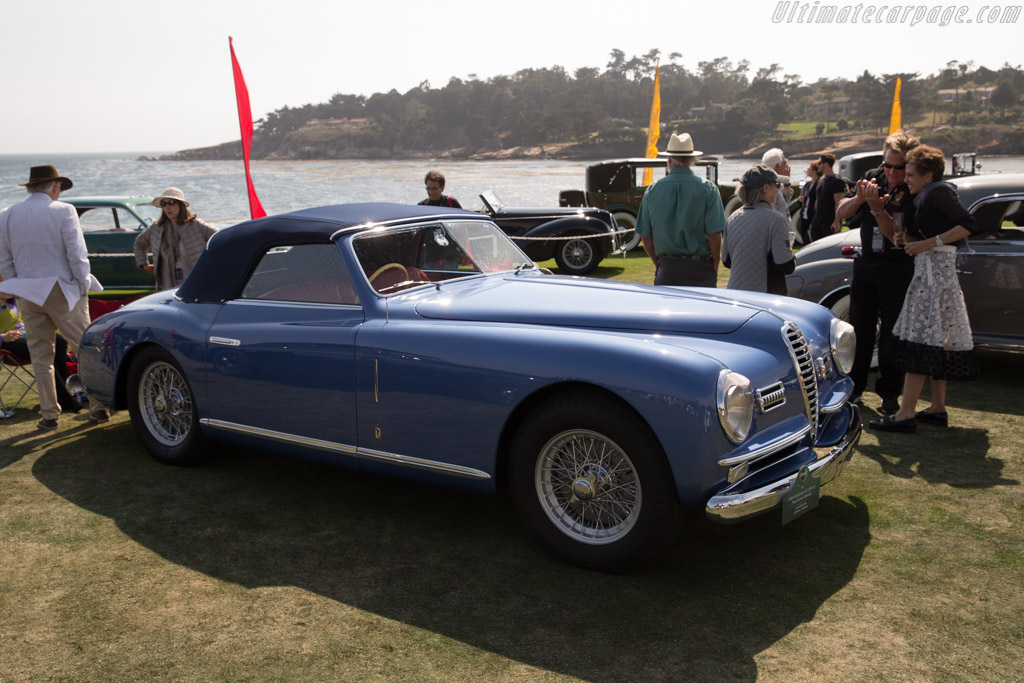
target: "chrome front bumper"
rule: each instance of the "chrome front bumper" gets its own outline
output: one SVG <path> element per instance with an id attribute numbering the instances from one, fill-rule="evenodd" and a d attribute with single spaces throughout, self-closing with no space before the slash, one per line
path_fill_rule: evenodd
<path id="1" fill-rule="evenodd" d="M 794 472 L 788 476 L 753 490 L 716 495 L 709 500 L 705 509 L 706 516 L 714 522 L 726 524 L 736 523 L 761 514 L 781 506 L 783 497 L 792 487 L 800 472 Z M 842 439 L 807 467 L 810 474 L 820 478 L 820 484 L 825 485 L 838 476 L 857 445 L 862 429 L 859 407 L 851 404 L 852 413 L 849 425 Z"/>

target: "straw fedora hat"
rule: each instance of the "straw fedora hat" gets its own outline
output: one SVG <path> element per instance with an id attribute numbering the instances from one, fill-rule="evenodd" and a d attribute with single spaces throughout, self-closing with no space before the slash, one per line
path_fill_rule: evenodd
<path id="1" fill-rule="evenodd" d="M 171 187 L 166 189 L 162 195 L 155 198 L 152 202 L 154 206 L 160 207 L 161 200 L 173 199 L 179 201 L 183 206 L 187 207 L 189 206 L 189 202 L 185 200 L 185 194 L 178 188 Z"/>
<path id="2" fill-rule="evenodd" d="M 72 181 L 68 178 L 59 175 L 54 165 L 50 165 L 34 166 L 30 168 L 30 179 L 25 183 L 18 183 L 22 187 L 29 185 L 56 180 L 61 181 L 61 191 L 67 191 L 73 187 Z"/>
<path id="3" fill-rule="evenodd" d="M 669 141 L 666 151 L 657 153 L 659 157 L 695 157 L 702 156 L 703 152 L 694 150 L 693 143 L 690 135 L 686 133 L 679 135 L 673 133 Z"/>

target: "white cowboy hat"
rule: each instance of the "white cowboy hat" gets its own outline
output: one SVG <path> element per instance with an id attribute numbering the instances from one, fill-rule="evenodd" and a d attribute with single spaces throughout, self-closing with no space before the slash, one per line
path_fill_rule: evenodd
<path id="1" fill-rule="evenodd" d="M 690 135 L 686 133 L 679 135 L 673 133 L 669 141 L 666 151 L 657 153 L 659 157 L 695 157 L 702 156 L 704 152 L 698 151 L 694 151 L 693 143 Z"/>
<path id="2" fill-rule="evenodd" d="M 180 189 L 172 187 L 166 189 L 162 195 L 155 198 L 152 202 L 154 206 L 160 207 L 161 200 L 173 199 L 179 201 L 183 206 L 187 207 L 189 206 L 189 202 L 185 200 L 185 195 Z"/>

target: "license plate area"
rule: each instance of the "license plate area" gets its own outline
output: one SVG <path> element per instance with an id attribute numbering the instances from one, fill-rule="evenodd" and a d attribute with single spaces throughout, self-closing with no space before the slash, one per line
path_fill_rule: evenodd
<path id="1" fill-rule="evenodd" d="M 786 524 L 818 506 L 820 495 L 821 481 L 819 477 L 811 475 L 807 466 L 802 466 L 792 487 L 783 495 L 782 504 L 782 523 Z"/>

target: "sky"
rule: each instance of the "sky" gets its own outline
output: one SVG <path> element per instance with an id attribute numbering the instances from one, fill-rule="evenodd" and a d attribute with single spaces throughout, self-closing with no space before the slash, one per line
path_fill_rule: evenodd
<path id="1" fill-rule="evenodd" d="M 666 0 L 654 3 L 595 0 L 518 0 L 506 3 L 454 0 L 445 3 L 351 0 L 183 0 L 157 3 L 150 0 L 51 0 L 44 4 L 4 2 L 0 12 L 0 155 L 93 152 L 159 152 L 206 146 L 239 139 L 239 132 L 228 41 L 231 35 L 249 89 L 254 119 L 283 107 L 328 101 L 334 93 L 406 92 L 424 81 L 441 88 L 453 77 L 510 75 L 522 69 L 561 66 L 571 73 L 582 66 L 604 69 L 614 48 L 631 57 L 659 48 L 664 58 L 676 51 L 687 69 L 721 56 L 751 62 L 751 74 L 773 63 L 811 83 L 820 78 L 855 77 L 866 69 L 875 74 L 903 72 L 936 73 L 951 59 L 994 68 L 1021 62 L 1018 42 L 1024 25 L 1019 6 L 972 1 L 960 4 L 893 4 L 837 0 L 689 2 Z M 835 13 L 830 22 L 819 22 L 829 6 Z M 647 5 L 658 14 L 652 18 L 642 14 Z"/>

